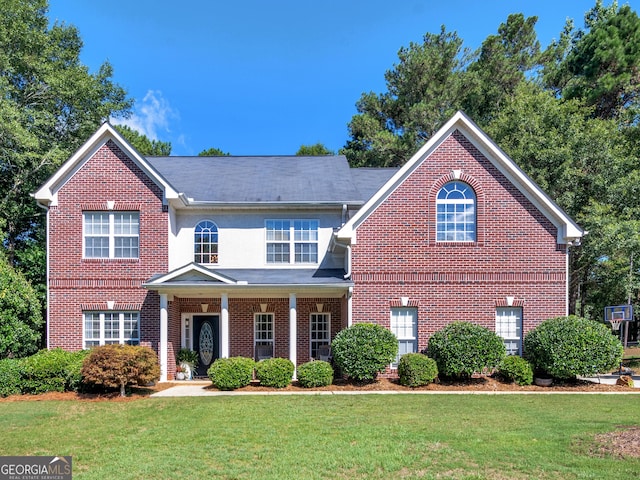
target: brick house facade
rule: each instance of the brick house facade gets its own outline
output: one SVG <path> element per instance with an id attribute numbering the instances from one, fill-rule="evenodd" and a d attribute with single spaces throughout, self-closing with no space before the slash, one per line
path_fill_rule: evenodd
<path id="1" fill-rule="evenodd" d="M 203 351 L 206 365 L 218 357 L 257 355 L 258 347 L 270 348 L 270 355 L 289 358 L 298 366 L 317 355 L 319 346 L 329 343 L 338 331 L 356 322 L 375 322 L 390 328 L 398 336 L 402 352 L 424 350 L 430 334 L 453 320 L 468 320 L 498 330 L 513 353 L 520 353 L 522 335 L 544 319 L 567 313 L 568 247 L 579 242 L 583 232 L 464 114 L 458 113 L 400 169 L 350 169 L 343 157 L 146 158 L 138 154 L 109 124 L 105 124 L 34 196 L 48 211 L 48 346 L 75 350 L 105 343 L 124 342 L 149 344 L 159 355 L 163 380 L 174 378 L 176 352 L 182 347 Z"/>

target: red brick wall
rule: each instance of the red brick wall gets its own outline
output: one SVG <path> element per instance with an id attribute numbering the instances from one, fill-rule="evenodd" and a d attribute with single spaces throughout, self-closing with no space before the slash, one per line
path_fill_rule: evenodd
<path id="1" fill-rule="evenodd" d="M 141 288 L 141 284 L 155 274 L 167 272 L 168 214 L 163 210 L 161 190 L 111 141 L 97 151 L 58 191 L 58 205 L 49 209 L 49 348 L 60 347 L 71 350 L 82 349 L 82 310 L 107 310 L 107 301 L 115 301 L 115 310 L 140 310 L 140 340 L 148 342 L 157 350 L 159 339 L 159 295 Z M 96 259 L 83 259 L 82 242 L 83 210 L 107 210 L 107 201 L 115 201 L 114 210 L 140 211 L 140 257 L 136 259 L 108 260 Z"/>
<path id="2" fill-rule="evenodd" d="M 391 306 L 400 306 L 400 297 L 409 297 L 410 305 L 418 308 L 419 350 L 425 349 L 430 334 L 454 320 L 466 320 L 495 329 L 495 307 L 506 305 L 505 297 L 514 296 L 514 305 L 523 306 L 523 329 L 525 333 L 544 319 L 565 314 L 566 262 L 565 247 L 556 245 L 556 228 L 457 130 L 434 152 L 357 229 L 357 242 L 352 248 L 353 314 L 353 322 L 375 322 L 389 327 Z M 477 241 L 472 244 L 435 242 L 436 224 L 435 199 L 440 186 L 454 179 L 452 170 L 462 170 L 460 179 L 473 187 L 477 197 Z"/>
<path id="3" fill-rule="evenodd" d="M 275 329 L 274 333 L 275 343 L 275 357 L 289 358 L 289 298 L 251 298 L 243 299 L 229 298 L 229 340 L 230 344 L 229 353 L 230 357 L 237 356 L 254 357 L 254 314 L 261 312 L 261 304 L 267 304 L 266 313 L 274 313 Z M 323 312 L 331 314 L 331 339 L 342 329 L 342 306 L 343 300 L 332 298 L 298 298 L 296 302 L 297 326 L 297 365 L 310 361 L 310 338 L 309 321 L 310 313 L 317 312 L 317 303 L 323 303 Z M 201 312 L 201 303 L 209 303 L 208 313 L 220 313 L 220 299 L 214 298 L 180 298 L 170 303 L 175 305 L 177 309 L 170 308 L 170 338 L 176 347 L 180 345 L 179 336 L 173 335 L 174 330 L 173 325 L 181 326 L 181 313 L 189 312 L 195 315 Z"/>

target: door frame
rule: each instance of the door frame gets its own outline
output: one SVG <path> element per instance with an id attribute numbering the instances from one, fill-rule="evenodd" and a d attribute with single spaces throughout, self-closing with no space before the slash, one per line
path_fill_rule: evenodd
<path id="1" fill-rule="evenodd" d="M 220 331 L 221 325 L 221 314 L 218 312 L 208 312 L 204 313 L 196 312 L 190 313 L 181 313 L 181 335 L 180 342 L 181 348 L 187 348 L 194 351 L 193 344 L 194 340 L 193 335 L 193 316 L 203 316 L 218 317 L 218 331 Z M 218 345 L 217 358 L 220 358 L 222 346 L 219 340 Z"/>

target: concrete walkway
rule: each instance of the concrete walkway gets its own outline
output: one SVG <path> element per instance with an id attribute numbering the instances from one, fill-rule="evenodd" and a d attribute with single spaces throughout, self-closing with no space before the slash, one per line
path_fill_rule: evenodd
<path id="1" fill-rule="evenodd" d="M 379 391 L 374 390 L 352 391 L 330 391 L 326 390 L 292 391 L 221 391 L 206 387 L 211 386 L 211 381 L 187 381 L 183 383 L 150 395 L 155 398 L 166 397 L 186 397 L 207 396 L 211 397 L 230 396 L 271 395 L 369 395 L 444 394 L 467 394 L 510 395 L 547 394 L 596 395 L 600 394 L 615 395 L 640 394 L 640 376 L 633 376 L 635 389 L 627 391 L 605 392 L 580 392 L 543 390 L 537 391 L 454 391 L 433 390 Z M 616 383 L 618 376 L 610 375 L 604 375 L 599 377 L 588 377 L 582 379 L 595 383 L 608 384 L 612 385 Z"/>

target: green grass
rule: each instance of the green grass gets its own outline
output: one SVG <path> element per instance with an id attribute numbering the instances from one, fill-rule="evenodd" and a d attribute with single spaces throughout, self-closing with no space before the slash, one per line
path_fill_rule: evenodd
<path id="1" fill-rule="evenodd" d="M 640 459 L 597 456 L 590 453 L 595 434 L 616 430 L 620 426 L 640 426 L 640 395 L 357 395 L 349 396 L 279 396 L 163 398 L 124 402 L 8 402 L 0 404 L 0 451 L 2 455 L 73 455 L 73 479 L 195 479 L 210 478 L 233 479 L 484 479 L 615 479 L 640 477 Z"/>

